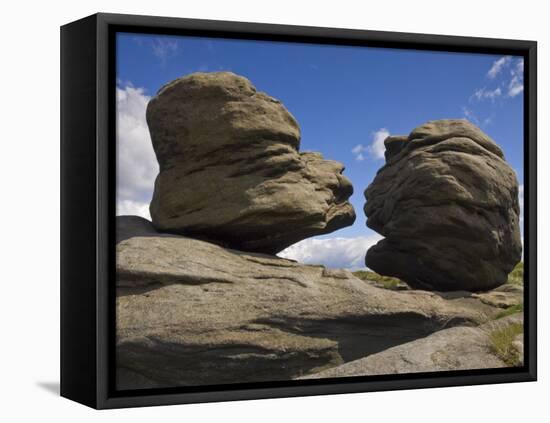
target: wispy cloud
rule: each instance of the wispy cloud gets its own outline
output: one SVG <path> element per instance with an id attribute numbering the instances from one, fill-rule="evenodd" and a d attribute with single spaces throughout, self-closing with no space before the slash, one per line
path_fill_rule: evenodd
<path id="1" fill-rule="evenodd" d="M 524 63 L 522 58 L 514 58 L 510 56 L 504 56 L 493 62 L 493 63 L 487 74 L 488 78 L 494 80 L 498 83 L 497 87 L 493 89 L 482 88 L 475 91 L 471 98 L 479 101 L 488 99 L 494 102 L 496 98 L 512 98 L 522 93 L 524 88 L 523 84 L 524 76 L 523 67 L 524 69 Z M 504 71 L 509 70 L 509 72 Z"/>
<path id="2" fill-rule="evenodd" d="M 487 76 L 491 79 L 495 79 L 498 74 L 506 67 L 510 64 L 512 58 L 509 56 L 504 56 L 493 62 L 493 64 L 489 71 L 488 70 Z"/>
<path id="3" fill-rule="evenodd" d="M 154 55 L 159 59 L 160 63 L 164 66 L 170 58 L 175 56 L 179 52 L 179 47 L 178 40 L 167 37 L 156 37 L 151 42 L 151 47 Z"/>
<path id="4" fill-rule="evenodd" d="M 495 88 L 497 89 L 489 90 L 484 87 L 484 88 L 479 89 L 474 92 L 473 97 L 477 99 L 479 101 L 487 99 L 493 101 L 502 95 L 502 91 L 500 87 Z"/>
<path id="5" fill-rule="evenodd" d="M 484 126 L 491 124 L 495 118 L 495 113 L 492 108 L 490 115 L 486 117 L 479 117 L 474 109 L 479 110 L 475 107 L 475 103 L 485 101 L 489 101 L 494 104 L 498 100 L 499 104 L 522 93 L 524 88 L 524 74 L 523 70 L 524 64 L 522 58 L 515 58 L 511 56 L 503 56 L 493 62 L 491 67 L 487 72 L 486 77 L 491 80 L 490 86 L 476 89 L 470 97 L 469 101 L 470 107 L 463 106 L 462 110 L 464 117 L 477 125 Z"/>
<path id="6" fill-rule="evenodd" d="M 480 121 L 474 111 L 469 108 L 465 106 L 463 106 L 462 109 L 463 114 L 466 119 L 477 125 L 481 124 L 480 123 Z"/>
<path id="7" fill-rule="evenodd" d="M 318 239 L 312 238 L 301 241 L 289 247 L 278 254 L 281 257 L 292 259 L 304 264 L 321 264 L 331 268 L 343 268 L 354 270 L 366 267 L 364 263 L 366 251 L 372 246 L 382 239 L 381 235 L 375 234 L 370 236 L 361 236 L 353 238 L 346 238 L 340 237 L 325 239 Z"/>
<path id="8" fill-rule="evenodd" d="M 524 63 L 523 59 L 518 59 L 514 67 L 512 67 L 510 72 L 511 76 L 510 81 L 508 85 L 508 97 L 514 97 L 523 92 L 524 88 Z"/>
<path id="9" fill-rule="evenodd" d="M 365 158 L 364 152 L 365 154 L 368 150 L 368 148 L 362 144 L 357 144 L 351 151 L 355 157 L 356 161 L 363 161 Z"/>
<path id="10" fill-rule="evenodd" d="M 495 115 L 494 113 L 488 117 L 483 119 L 482 124 L 482 126 L 487 126 L 493 123 L 493 122 Z"/>

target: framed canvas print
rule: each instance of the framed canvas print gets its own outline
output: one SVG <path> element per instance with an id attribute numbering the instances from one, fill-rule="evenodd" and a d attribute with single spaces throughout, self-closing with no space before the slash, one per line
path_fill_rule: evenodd
<path id="1" fill-rule="evenodd" d="M 105 408 L 525 381 L 536 380 L 536 42 L 104 14 L 97 14 L 61 27 L 61 152 L 62 158 L 61 395 L 96 408 Z"/>

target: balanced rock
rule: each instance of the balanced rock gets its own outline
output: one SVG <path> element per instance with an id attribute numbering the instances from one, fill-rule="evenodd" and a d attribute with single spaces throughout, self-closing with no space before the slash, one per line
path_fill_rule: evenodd
<path id="1" fill-rule="evenodd" d="M 149 103 L 147 110 L 147 120 L 154 148 L 160 167 L 150 208 L 153 223 L 158 230 L 188 235 L 247 251 L 275 253 L 307 237 L 327 233 L 352 224 L 356 218 L 353 208 L 347 200 L 353 192 L 352 184 L 342 175 L 343 165 L 337 162 L 326 160 L 318 153 L 299 153 L 300 129 L 295 119 L 279 101 L 257 90 L 247 79 L 229 72 L 197 73 L 177 79 L 165 85 Z"/>
<path id="2" fill-rule="evenodd" d="M 381 274 L 400 278 L 412 287 L 442 291 L 458 290 L 477 291 L 488 290 L 506 283 L 508 274 L 521 259 L 522 247 L 519 226 L 518 184 L 515 172 L 507 163 L 499 146 L 478 128 L 465 120 L 439 120 L 429 122 L 415 129 L 406 137 L 389 137 L 386 141 L 386 162 L 364 193 L 367 200 L 364 208 L 368 226 L 385 237 L 366 253 L 366 266 Z"/>
<path id="3" fill-rule="evenodd" d="M 461 325 L 474 326 L 501 311 L 472 297 L 448 299 L 435 293 L 419 291 L 394 291 L 378 288 L 355 277 L 348 271 L 327 269 L 322 266 L 303 265 L 277 256 L 227 249 L 215 244 L 182 236 L 158 233 L 148 221 L 138 217 L 117 217 L 116 273 L 117 295 L 116 321 L 117 389 L 132 389 L 262 381 L 287 380 L 314 373 L 374 354 L 391 347 L 421 338 L 441 329 Z"/>

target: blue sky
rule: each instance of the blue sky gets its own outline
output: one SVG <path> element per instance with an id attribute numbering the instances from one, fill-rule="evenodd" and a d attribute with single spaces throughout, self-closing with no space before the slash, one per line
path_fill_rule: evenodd
<path id="1" fill-rule="evenodd" d="M 119 34 L 117 38 L 117 100 L 119 115 L 118 133 L 119 159 L 119 214 L 131 212 L 146 215 L 146 206 L 152 191 L 151 181 L 156 173 L 155 163 L 145 164 L 152 152 L 144 120 L 145 103 L 165 83 L 183 75 L 198 71 L 231 71 L 246 77 L 259 89 L 282 101 L 299 122 L 302 132 L 301 150 L 319 151 L 327 158 L 337 160 L 346 165 L 345 175 L 352 180 L 355 192 L 351 200 L 356 210 L 357 219 L 354 225 L 294 248 L 294 257 L 302 261 L 325 261 L 329 266 L 357 267 L 360 260 L 329 262 L 334 253 L 335 238 L 344 238 L 339 248 L 354 249 L 353 239 L 360 239 L 363 247 L 379 239 L 365 224 L 363 192 L 384 162 L 381 142 L 389 134 L 407 134 L 415 127 L 429 120 L 448 118 L 466 118 L 479 126 L 503 148 L 508 161 L 518 174 L 519 183 L 523 185 L 523 63 L 520 58 L 478 54 L 468 54 L 291 43 L 132 34 Z"/>

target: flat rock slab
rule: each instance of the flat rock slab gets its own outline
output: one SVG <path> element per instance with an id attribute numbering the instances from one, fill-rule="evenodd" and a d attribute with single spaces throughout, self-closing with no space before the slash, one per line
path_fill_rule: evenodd
<path id="1" fill-rule="evenodd" d="M 484 303 L 495 307 L 504 308 L 523 304 L 524 300 L 523 286 L 511 285 L 504 285 L 494 290 L 484 293 L 474 294 L 474 296 Z"/>
<path id="2" fill-rule="evenodd" d="M 489 322 L 478 327 L 455 327 L 439 331 L 421 339 L 399 345 L 361 359 L 349 362 L 339 366 L 314 374 L 302 377 L 304 379 L 310 379 L 393 374 L 401 374 L 425 372 L 437 372 L 455 370 L 467 370 L 510 367 L 492 351 L 489 334 L 493 331 L 514 323 L 523 323 L 523 313 L 509 317 Z M 523 358 L 523 337 L 518 335 L 514 346 Z"/>
<path id="3" fill-rule="evenodd" d="M 241 252 L 191 238 L 157 233 L 150 222 L 138 217 L 117 217 L 117 388 L 122 389 L 201 385 L 258 381 L 287 380 L 316 372 L 383 351 L 389 348 L 424 337 L 438 330 L 455 326 L 475 326 L 493 316 L 499 310 L 463 292 L 454 296 L 422 291 L 393 291 L 377 288 L 353 276 L 350 272 L 300 264 L 274 256 Z"/>

